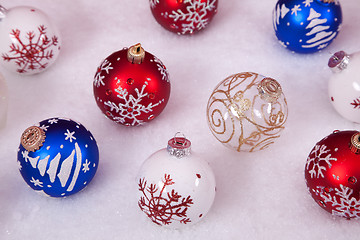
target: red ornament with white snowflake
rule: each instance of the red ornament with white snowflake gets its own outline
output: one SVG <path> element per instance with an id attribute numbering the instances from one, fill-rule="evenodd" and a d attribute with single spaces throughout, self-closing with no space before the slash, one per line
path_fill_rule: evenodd
<path id="1" fill-rule="evenodd" d="M 21 6 L 8 9 L 8 10 L 1 6 L 0 7 L 0 61 L 3 66 L 9 70 L 22 74 L 35 74 L 43 71 L 53 64 L 59 54 L 61 42 L 60 36 L 57 28 L 51 21 L 47 15 L 40 10 L 32 7 Z"/>
<path id="2" fill-rule="evenodd" d="M 356 218 L 360 218 L 360 132 L 354 131 L 335 131 L 317 143 L 309 154 L 305 167 L 305 177 L 308 189 L 311 195 L 318 205 L 334 215 L 343 217 L 349 219 Z"/>
<path id="3" fill-rule="evenodd" d="M 216 13 L 217 11 L 218 0 L 149 0 L 152 13 L 156 20 L 161 25 L 166 29 L 172 32 L 176 33 L 180 35 L 187 34 L 192 34 L 197 32 L 205 28 L 210 22 Z"/>
<path id="4" fill-rule="evenodd" d="M 215 195 L 215 178 L 211 168 L 206 161 L 199 156 L 190 152 L 191 142 L 184 137 L 175 135 L 176 136 L 168 141 L 168 147 L 160 150 L 151 155 L 143 164 L 137 178 L 138 190 L 138 204 L 140 208 L 145 214 L 149 218 L 156 224 L 172 228 L 179 228 L 189 225 L 194 224 L 203 219 L 209 210 L 213 202 Z"/>
<path id="5" fill-rule="evenodd" d="M 168 101 L 170 94 L 170 86 L 169 75 L 165 66 L 157 57 L 144 50 L 139 43 L 129 48 L 125 48 L 110 55 L 100 64 L 95 75 L 93 84 L 94 94 L 98 106 L 105 115 L 110 119 L 120 124 L 128 126 L 136 126 L 152 120 L 162 112 Z"/>

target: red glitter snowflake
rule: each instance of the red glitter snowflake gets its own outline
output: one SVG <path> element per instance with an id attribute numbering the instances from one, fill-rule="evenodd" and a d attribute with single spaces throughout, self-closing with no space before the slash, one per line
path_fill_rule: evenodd
<path id="1" fill-rule="evenodd" d="M 169 174 L 168 176 L 166 173 L 160 190 L 155 184 L 150 184 L 147 188 L 147 182 L 144 178 L 139 180 L 139 189 L 143 194 L 138 203 L 141 210 L 155 223 L 159 225 L 166 225 L 170 224 L 174 220 L 179 221 L 184 224 L 191 222 L 191 221 L 187 216 L 187 211 L 191 204 L 193 204 L 193 201 L 190 196 L 183 198 L 173 189 L 165 195 L 164 192 L 166 187 L 174 184 L 174 183 Z M 158 192 L 157 196 L 154 195 Z"/>
<path id="2" fill-rule="evenodd" d="M 352 104 L 354 108 L 356 108 L 360 109 L 360 100 L 358 97 L 356 100 L 355 98 L 351 104 L 351 106 Z"/>
<path id="3" fill-rule="evenodd" d="M 44 69 L 49 63 L 45 61 L 50 59 L 54 57 L 53 51 L 48 49 L 52 46 L 58 46 L 58 37 L 54 36 L 50 39 L 46 34 L 46 28 L 43 24 L 38 27 L 39 34 L 37 37 L 33 30 L 26 33 L 26 38 L 28 41 L 28 43 L 23 42 L 20 38 L 20 29 L 13 29 L 9 36 L 17 40 L 18 44 L 12 43 L 10 46 L 10 50 L 9 52 L 10 56 L 6 53 L 2 53 L 2 58 L 6 61 L 10 62 L 10 61 L 14 60 L 19 67 L 16 72 L 23 73 L 27 72 L 27 70 Z"/>

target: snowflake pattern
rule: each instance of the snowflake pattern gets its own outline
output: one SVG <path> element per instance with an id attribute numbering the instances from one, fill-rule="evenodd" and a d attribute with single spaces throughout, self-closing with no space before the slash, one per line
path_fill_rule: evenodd
<path id="1" fill-rule="evenodd" d="M 323 199 L 325 204 L 326 203 L 330 203 L 333 209 L 332 210 L 332 214 L 338 216 L 344 217 L 348 219 L 353 218 L 359 218 L 360 216 L 360 200 L 358 200 L 354 197 L 352 197 L 353 191 L 353 189 L 352 189 L 341 184 L 340 183 L 340 188 L 336 188 L 334 189 L 335 193 L 333 197 L 329 191 L 328 193 L 323 190 L 324 189 L 323 187 L 320 191 L 320 195 Z"/>
<path id="2" fill-rule="evenodd" d="M 46 68 L 48 64 L 48 60 L 52 59 L 54 56 L 53 50 L 50 47 L 59 45 L 58 37 L 54 35 L 51 39 L 47 36 L 46 32 L 46 28 L 44 25 L 40 25 L 38 28 L 39 35 L 37 37 L 33 30 L 26 33 L 26 37 L 27 43 L 20 38 L 21 32 L 19 29 L 12 29 L 10 36 L 13 42 L 10 46 L 10 49 L 8 53 L 3 53 L 2 56 L 3 60 L 9 62 L 14 60 L 18 67 L 17 72 L 21 73 L 25 73 L 29 71 Z"/>
<path id="3" fill-rule="evenodd" d="M 66 140 L 70 139 L 69 140 L 71 143 L 72 141 L 77 139 L 75 138 L 77 137 L 72 136 L 75 134 L 75 131 L 71 132 L 67 129 L 67 132 L 63 134 L 66 136 L 65 139 Z"/>
<path id="4" fill-rule="evenodd" d="M 185 34 L 188 32 L 191 34 L 195 30 L 200 30 L 206 27 L 209 22 L 207 16 L 208 13 L 216 8 L 216 0 L 207 0 L 206 2 L 202 1 L 184 0 L 184 4 L 189 3 L 186 9 L 186 13 L 179 9 L 176 11 L 173 10 L 170 15 L 167 11 L 164 15 L 167 17 L 172 18 L 175 22 L 179 20 L 188 22 L 182 24 L 181 34 Z"/>
<path id="5" fill-rule="evenodd" d="M 321 146 L 317 144 L 313 149 L 309 155 L 307 159 L 306 165 L 306 169 L 309 170 L 309 173 L 311 177 L 312 178 L 316 177 L 317 178 L 321 177 L 324 178 L 323 170 L 325 172 L 328 166 L 329 170 L 332 166 L 332 165 L 330 161 L 337 161 L 337 158 L 332 158 L 331 155 L 330 150 L 326 148 L 328 147 L 325 145 L 321 145 Z"/>
<path id="6" fill-rule="evenodd" d="M 115 111 L 118 116 L 115 116 L 110 113 L 109 115 L 112 117 L 115 122 L 123 124 L 126 122 L 133 121 L 129 125 L 133 126 L 143 124 L 143 121 L 137 118 L 143 113 L 147 113 L 152 112 L 154 108 L 164 102 L 164 99 L 162 99 L 158 102 L 154 104 L 150 103 L 145 107 L 141 102 L 143 98 L 148 96 L 150 94 L 147 92 L 145 92 L 146 86 L 149 84 L 146 81 L 139 92 L 139 88 L 135 88 L 136 96 L 128 93 L 127 89 L 123 89 L 120 85 L 115 91 L 118 93 L 117 97 L 121 99 L 123 103 L 116 104 L 115 102 L 108 101 L 103 104 L 110 107 L 110 111 Z"/>
<path id="7" fill-rule="evenodd" d="M 355 109 L 360 109 L 360 99 L 359 98 L 355 98 L 357 99 L 354 99 L 352 103 L 350 103 L 353 107 Z"/>
<path id="8" fill-rule="evenodd" d="M 312 0 L 306 0 L 302 3 L 306 6 L 304 7 L 310 7 L 312 2 L 314 1 Z"/>
<path id="9" fill-rule="evenodd" d="M 87 158 L 85 162 L 83 165 L 82 171 L 85 173 L 91 169 L 89 167 L 90 163 Z"/>
<path id="10" fill-rule="evenodd" d="M 29 181 L 34 184 L 35 188 L 36 186 L 43 187 L 42 184 L 44 183 L 42 182 L 38 179 L 35 180 L 32 176 L 32 179 Z"/>
<path id="11" fill-rule="evenodd" d="M 150 7 L 153 8 L 159 3 L 159 0 L 149 0 L 150 4 Z"/>
<path id="12" fill-rule="evenodd" d="M 297 12 L 302 10 L 300 7 L 300 5 L 295 5 L 291 10 L 291 15 L 295 14 L 295 16 L 297 16 Z"/>
<path id="13" fill-rule="evenodd" d="M 52 124 L 56 124 L 58 121 L 58 119 L 54 118 L 55 119 L 50 119 L 49 118 L 48 123 Z"/>
<path id="14" fill-rule="evenodd" d="M 193 202 L 191 196 L 183 197 L 180 195 L 173 189 L 170 191 L 165 188 L 175 183 L 168 174 L 165 174 L 164 180 L 162 180 L 162 184 L 157 185 L 155 184 L 151 184 L 147 187 L 147 181 L 143 178 L 139 180 L 139 190 L 142 194 L 138 203 L 141 210 L 155 223 L 159 225 L 166 225 L 170 224 L 174 221 L 179 221 L 184 224 L 191 222 L 190 218 L 187 217 L 187 211 L 190 206 Z"/>
<path id="15" fill-rule="evenodd" d="M 155 62 L 157 64 L 158 70 L 161 74 L 162 76 L 162 80 L 165 80 L 166 82 L 170 82 L 169 79 L 169 75 L 167 70 L 165 66 L 162 62 L 161 60 L 154 56 L 154 59 L 151 59 L 150 62 Z"/>
<path id="16" fill-rule="evenodd" d="M 103 81 L 104 78 L 106 77 L 102 75 L 103 70 L 104 72 L 105 70 L 107 74 L 109 74 L 109 70 L 113 69 L 113 67 L 111 67 L 111 62 L 105 59 L 98 68 L 94 79 L 94 84 L 96 87 L 100 87 L 100 85 L 103 85 L 104 87 L 105 83 Z"/>

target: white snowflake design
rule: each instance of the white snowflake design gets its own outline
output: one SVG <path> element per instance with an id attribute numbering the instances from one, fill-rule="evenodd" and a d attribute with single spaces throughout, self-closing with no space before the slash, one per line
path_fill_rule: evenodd
<path id="1" fill-rule="evenodd" d="M 54 118 L 55 119 L 50 119 L 49 118 L 48 123 L 52 124 L 56 124 L 58 121 L 58 119 Z"/>
<path id="2" fill-rule="evenodd" d="M 300 5 L 295 5 L 291 10 L 291 14 L 293 15 L 294 13 L 296 17 L 297 16 L 297 12 L 302 10 L 300 7 Z"/>
<path id="3" fill-rule="evenodd" d="M 162 80 L 165 80 L 166 82 L 170 82 L 169 79 L 169 75 L 167 70 L 163 63 L 162 64 L 161 60 L 154 56 L 154 59 L 151 59 L 150 62 L 155 62 L 157 64 L 158 70 L 161 74 L 162 76 Z"/>
<path id="4" fill-rule="evenodd" d="M 332 208 L 333 206 L 332 214 L 338 216 L 344 217 L 349 219 L 352 218 L 359 218 L 360 216 L 360 200 L 358 200 L 354 197 L 350 197 L 353 193 L 353 189 L 352 189 L 341 184 L 340 185 L 340 190 L 339 188 L 335 188 L 335 192 L 334 196 L 331 196 L 331 194 L 324 191 L 323 188 L 320 190 L 320 195 L 323 199 L 325 204 L 326 203 L 331 203 Z"/>
<path id="5" fill-rule="evenodd" d="M 153 8 L 159 3 L 159 0 L 149 0 L 150 4 L 150 7 Z"/>
<path id="6" fill-rule="evenodd" d="M 310 7 L 312 2 L 314 1 L 312 0 L 306 0 L 302 3 L 306 6 L 304 7 Z"/>
<path id="7" fill-rule="evenodd" d="M 110 117 L 111 116 L 115 122 L 123 124 L 126 122 L 126 118 L 133 121 L 129 124 L 133 126 L 143 124 L 143 121 L 137 118 L 143 113 L 148 113 L 153 111 L 153 108 L 159 105 L 164 102 L 164 98 L 158 102 L 154 104 L 150 103 L 145 107 L 141 102 L 143 98 L 149 96 L 149 92 L 144 92 L 148 83 L 146 81 L 139 92 L 139 88 L 135 88 L 136 96 L 134 96 L 128 93 L 127 89 L 122 89 L 120 85 L 115 91 L 118 93 L 117 97 L 124 101 L 123 103 L 119 103 L 117 106 L 114 102 L 108 101 L 104 103 L 106 106 L 110 107 L 110 111 L 115 111 L 118 116 L 115 116 L 110 113 Z"/>
<path id="8" fill-rule="evenodd" d="M 98 68 L 94 80 L 94 84 L 96 87 L 100 87 L 100 85 L 103 85 L 104 87 L 105 83 L 103 81 L 104 78 L 106 77 L 102 75 L 103 70 L 104 72 L 105 70 L 107 74 L 109 74 L 109 70 L 113 69 L 113 67 L 111 67 L 111 62 L 105 59 Z"/>
<path id="9" fill-rule="evenodd" d="M 317 144 L 313 149 L 309 155 L 307 159 L 306 165 L 306 169 L 309 170 L 309 173 L 311 177 L 312 178 L 316 177 L 317 178 L 321 177 L 324 178 L 323 170 L 325 172 L 328 166 L 329 170 L 332 166 L 332 165 L 330 161 L 337 161 L 337 158 L 332 158 L 330 153 L 326 154 L 331 150 L 327 149 L 327 145 L 321 145 L 321 146 Z M 323 165 L 327 165 L 327 167 L 325 166 Z"/>
<path id="10" fill-rule="evenodd" d="M 182 25 L 181 34 L 185 34 L 188 32 L 191 34 L 195 30 L 200 30 L 206 27 L 209 21 L 207 17 L 206 17 L 208 13 L 216 8 L 216 0 L 207 0 L 206 2 L 190 0 L 184 0 L 184 4 L 189 3 L 190 5 L 186 8 L 187 12 L 183 12 L 183 11 L 179 9 L 176 11 L 172 11 L 171 14 L 165 13 L 164 15 L 172 18 L 175 22 L 179 20 L 188 22 L 183 24 Z"/>
<path id="11" fill-rule="evenodd" d="M 66 140 L 70 139 L 69 140 L 71 143 L 72 141 L 77 139 L 75 138 L 77 137 L 72 136 L 75 134 L 75 131 L 71 132 L 67 129 L 67 132 L 63 134 L 66 136 L 65 139 Z"/>
<path id="12" fill-rule="evenodd" d="M 42 182 L 38 179 L 35 180 L 32 176 L 32 179 L 29 181 L 34 184 L 34 186 L 44 187 L 42 186 L 43 182 Z"/>
<path id="13" fill-rule="evenodd" d="M 86 159 L 85 163 L 81 164 L 83 165 L 82 171 L 85 173 L 90 170 L 89 165 L 90 165 L 90 161 L 89 163 L 88 159 Z"/>

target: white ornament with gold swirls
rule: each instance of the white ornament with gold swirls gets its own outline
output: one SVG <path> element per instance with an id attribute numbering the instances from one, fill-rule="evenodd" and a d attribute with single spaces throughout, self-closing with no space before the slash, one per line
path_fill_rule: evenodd
<path id="1" fill-rule="evenodd" d="M 209 126 L 212 133 L 224 145 L 237 151 L 246 151 L 250 152 L 264 149 L 273 143 L 280 135 L 288 116 L 287 102 L 280 85 L 276 80 L 262 76 L 256 73 L 248 72 L 235 74 L 230 76 L 218 84 L 210 96 L 207 107 L 207 117 Z"/>

